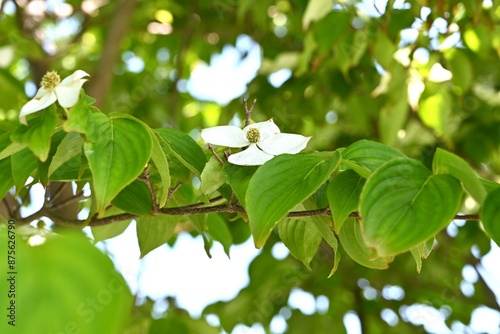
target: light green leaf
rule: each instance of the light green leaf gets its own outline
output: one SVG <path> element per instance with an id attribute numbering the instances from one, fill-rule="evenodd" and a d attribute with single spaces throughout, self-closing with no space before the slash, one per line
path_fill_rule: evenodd
<path id="1" fill-rule="evenodd" d="M 115 222 L 114 223 L 101 226 L 91 226 L 92 234 L 94 237 L 95 242 L 106 240 L 117 236 L 124 232 L 131 222 L 131 220 L 125 220 L 121 221 Z"/>
<path id="2" fill-rule="evenodd" d="M 362 235 L 360 223 L 356 218 L 348 218 L 345 223 L 339 234 L 339 238 L 342 245 L 347 254 L 356 262 L 366 267 L 374 269 L 387 269 L 389 264 L 393 261 L 394 257 L 393 256 L 377 257 L 373 250 L 367 246 Z"/>
<path id="3" fill-rule="evenodd" d="M 426 259 L 432 251 L 435 239 L 434 237 L 433 237 L 428 240 L 425 241 L 410 249 L 410 251 L 416 263 L 417 271 L 419 273 L 420 273 L 422 266 L 422 259 Z"/>
<path id="4" fill-rule="evenodd" d="M 327 224 L 321 217 L 312 217 L 312 222 L 320 232 L 323 238 L 332 249 L 334 254 L 334 264 L 332 269 L 328 276 L 328 278 L 332 276 L 336 271 L 338 269 L 338 265 L 340 260 L 340 253 L 338 250 L 338 241 L 330 227 Z"/>
<path id="5" fill-rule="evenodd" d="M 423 164 L 418 161 L 410 159 L 397 159 L 388 162 L 375 171 L 367 180 L 361 195 L 360 206 L 365 240 L 368 246 L 374 248 L 380 256 L 391 255 L 406 251 L 430 238 L 450 223 L 460 206 L 462 197 L 462 190 L 459 182 L 450 175 L 432 175 Z"/>
<path id="6" fill-rule="evenodd" d="M 308 270 L 311 270 L 310 263 L 317 251 L 322 239 L 322 235 L 318 229 L 312 221 L 314 217 L 304 217 L 300 218 L 287 218 L 282 220 L 278 225 L 278 229 L 279 235 L 282 241 L 290 251 L 293 256 L 299 260 L 306 266 Z M 295 210 L 304 210 L 304 206 L 301 204 L 295 207 Z"/>
<path id="7" fill-rule="evenodd" d="M 207 214 L 206 217 L 206 225 L 208 229 L 208 233 L 212 236 L 213 239 L 219 241 L 223 245 L 225 253 L 229 256 L 230 247 L 233 243 L 232 235 L 229 229 L 226 221 L 220 215 L 216 214 Z"/>
<path id="8" fill-rule="evenodd" d="M 279 220 L 283 218 L 288 212 L 315 192 L 330 176 L 333 171 L 337 168 L 340 161 L 340 153 L 336 151 L 323 154 L 291 155 L 284 154 L 276 157 L 261 166 L 255 173 L 249 183 L 246 195 L 246 207 L 255 244 L 259 248 L 263 246 L 269 235 Z"/>
<path id="9" fill-rule="evenodd" d="M 225 183 L 224 178 L 223 172 L 222 170 L 223 166 L 218 159 L 214 156 L 212 156 L 206 165 L 201 174 L 201 191 L 207 196 L 211 194 L 221 187 Z"/>
<path id="10" fill-rule="evenodd" d="M 64 131 L 69 132 L 76 132 L 81 133 L 86 135 L 87 140 L 92 141 L 96 140 L 99 133 L 97 130 L 95 122 L 93 115 L 92 117 L 93 112 L 98 112 L 97 108 L 91 106 L 96 101 L 92 97 L 86 96 L 82 89 L 81 95 L 82 94 L 76 105 L 71 108 L 68 117 L 68 119 L 64 122 L 63 127 Z"/>
<path id="11" fill-rule="evenodd" d="M 338 234 L 343 224 L 351 212 L 355 211 L 358 207 L 360 195 L 365 182 L 365 179 L 352 170 L 347 170 L 341 173 L 340 173 L 329 183 L 327 191 L 330 207 L 334 223 L 335 232 Z"/>
<path id="12" fill-rule="evenodd" d="M 16 302 L 17 308 L 15 333 L 60 333 L 77 328 L 79 333 L 86 334 L 97 333 L 122 334 L 130 320 L 129 315 L 133 305 L 133 298 L 122 276 L 117 273 L 110 258 L 97 249 L 83 236 L 48 236 L 43 244 L 33 247 L 27 246 L 26 242 L 18 238 L 16 254 L 17 258 L 16 271 L 20 274 L 16 275 Z M 22 305 L 29 305 L 35 301 L 42 301 L 51 307 L 38 309 L 34 314 L 31 308 Z M 4 238 L 8 234 L 4 231 L 0 231 L 0 246 L 8 244 Z M 2 248 L 2 252 L 6 255 L 6 249 Z M 30 321 L 20 321 L 23 319 L 30 319 Z"/>
<path id="13" fill-rule="evenodd" d="M 160 138 L 170 149 L 173 155 L 185 166 L 196 175 L 200 176 L 207 162 L 204 152 L 201 148 L 189 135 L 185 134 L 178 130 L 166 128 L 161 128 L 153 130 L 158 134 Z"/>
<path id="14" fill-rule="evenodd" d="M 0 160 L 2 160 L 18 152 L 27 147 L 27 145 L 16 142 L 11 142 L 11 132 L 7 132 L 1 135 L 0 136 Z"/>
<path id="15" fill-rule="evenodd" d="M 122 190 L 118 194 L 113 200 L 112 204 L 118 208 L 126 212 L 132 213 L 141 216 L 151 215 L 152 205 L 152 199 L 147 186 L 143 181 L 135 180 L 128 185 Z"/>
<path id="16" fill-rule="evenodd" d="M 329 13 L 329 12 L 333 10 L 333 0 L 309 0 L 306 9 L 303 16 L 302 23 L 303 30 L 307 30 L 311 22 L 314 22 L 319 20 Z"/>
<path id="17" fill-rule="evenodd" d="M 380 143 L 366 140 L 360 140 L 347 147 L 342 153 L 342 162 L 351 168 L 363 177 L 366 178 L 374 171 L 384 163 L 393 159 L 402 158 L 407 158 L 404 154 L 393 148 Z"/>
<path id="18" fill-rule="evenodd" d="M 53 157 L 50 165 L 48 170 L 48 174 L 49 178 L 55 171 L 70 160 L 76 156 L 79 156 L 82 152 L 84 141 L 80 134 L 76 133 L 68 133 L 61 142 L 57 148 L 57 150 Z"/>
<path id="19" fill-rule="evenodd" d="M 467 191 L 476 201 L 480 205 L 482 205 L 487 193 L 485 188 L 481 183 L 477 175 L 467 162 L 466 162 L 460 157 L 452 153 L 439 148 L 437 148 L 433 161 L 433 170 L 435 174 L 450 174 L 461 181 Z"/>
<path id="20" fill-rule="evenodd" d="M 438 135 L 442 135 L 448 133 L 450 117 L 452 110 L 452 100 L 449 92 L 442 87 L 431 89 L 428 91 L 424 91 L 419 102 L 418 114 L 424 124 L 433 129 Z"/>
<path id="21" fill-rule="evenodd" d="M 151 158 L 154 168 L 150 168 L 150 181 L 153 187 L 153 190 L 156 197 L 156 201 L 159 207 L 163 207 L 166 203 L 168 197 L 171 181 L 168 161 L 166 156 L 163 150 L 155 133 L 151 133 L 152 143 L 153 144 L 152 149 Z"/>
<path id="22" fill-rule="evenodd" d="M 0 199 L 3 199 L 5 195 L 14 185 L 14 180 L 12 174 L 13 173 L 6 172 L 8 173 L 3 172 L 1 173 L 0 174 Z M 8 157 L 0 161 L 0 170 L 5 171 L 10 171 L 11 169 L 11 157 Z"/>
<path id="23" fill-rule="evenodd" d="M 140 175 L 149 160 L 152 148 L 152 141 L 149 131 L 141 123 L 137 122 L 130 118 L 123 118 L 116 116 L 109 118 L 105 115 L 100 113 L 96 113 L 92 115 L 99 135 L 95 142 L 88 142 L 84 144 L 84 149 L 93 177 L 93 194 L 95 197 L 97 210 L 100 216 L 104 213 L 105 209 L 117 194 Z"/>
<path id="24" fill-rule="evenodd" d="M 391 101 L 382 108 L 380 113 L 379 120 L 379 126 L 382 142 L 387 145 L 393 145 L 397 142 L 398 138 L 398 133 L 403 127 L 407 120 L 409 107 L 407 99 L 400 96 L 396 101 Z"/>
<path id="25" fill-rule="evenodd" d="M 11 172 L 13 177 L 14 183 L 18 192 L 23 187 L 26 182 L 28 178 L 37 167 L 37 160 L 33 153 L 27 148 L 25 148 L 11 156 Z"/>
<path id="26" fill-rule="evenodd" d="M 30 149 L 37 157 L 39 160 L 44 161 L 48 158 L 50 147 L 52 133 L 56 125 L 57 119 L 55 106 L 53 105 L 49 107 L 37 117 L 30 119 L 29 126 L 19 125 L 12 134 L 11 139 L 15 142 L 27 145 Z"/>
<path id="27" fill-rule="evenodd" d="M 484 202 L 481 213 L 481 218 L 484 229 L 490 238 L 498 245 L 500 245 L 500 187 L 488 194 Z"/>
<path id="28" fill-rule="evenodd" d="M 178 218 L 174 216 L 162 215 L 150 217 L 141 217 L 136 219 L 137 223 L 137 234 L 141 255 L 140 253 L 140 258 L 142 258 L 150 252 L 163 244 L 167 243 L 175 234 L 175 228 Z"/>

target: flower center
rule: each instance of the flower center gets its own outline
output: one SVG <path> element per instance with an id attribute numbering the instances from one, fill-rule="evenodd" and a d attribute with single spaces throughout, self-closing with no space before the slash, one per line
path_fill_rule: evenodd
<path id="1" fill-rule="evenodd" d="M 42 78 L 41 82 L 41 86 L 46 89 L 54 89 L 60 82 L 60 78 L 56 71 L 48 71 Z"/>
<path id="2" fill-rule="evenodd" d="M 247 139 L 250 143 L 255 143 L 259 142 L 260 138 L 260 133 L 258 129 L 256 128 L 250 128 L 247 133 L 246 135 Z"/>

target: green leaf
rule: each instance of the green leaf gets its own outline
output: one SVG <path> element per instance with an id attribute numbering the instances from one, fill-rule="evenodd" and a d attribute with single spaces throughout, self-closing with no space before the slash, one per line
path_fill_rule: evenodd
<path id="1" fill-rule="evenodd" d="M 223 166 L 218 159 L 214 156 L 212 156 L 206 165 L 201 174 L 201 191 L 207 196 L 211 194 L 221 187 L 225 183 L 224 178 L 223 172 L 222 170 Z"/>
<path id="2" fill-rule="evenodd" d="M 342 11 L 332 11 L 323 18 L 315 23 L 313 29 L 314 35 L 318 43 L 318 47 L 320 52 L 324 53 L 330 50 L 331 46 L 336 43 L 339 39 L 347 30 L 351 28 L 351 24 L 352 18 L 351 13 Z"/>
<path id="3" fill-rule="evenodd" d="M 338 265 L 340 260 L 340 253 L 338 250 L 338 242 L 333 232 L 324 220 L 320 217 L 312 217 L 312 222 L 320 232 L 323 238 L 326 242 L 332 249 L 334 254 L 334 264 L 332 269 L 328 276 L 328 278 L 332 276 L 336 271 L 338 269 Z"/>
<path id="4" fill-rule="evenodd" d="M 312 0 L 307 2 L 307 6 L 302 19 L 302 24 L 303 30 L 307 30 L 311 22 L 317 21 L 322 18 L 327 14 L 333 9 L 333 0 Z"/>
<path id="5" fill-rule="evenodd" d="M 223 245 L 225 253 L 229 256 L 230 247 L 233 243 L 232 235 L 227 225 L 226 220 L 221 217 L 220 215 L 216 214 L 209 214 L 205 216 L 207 220 L 206 223 L 208 229 L 208 233 L 212 236 L 213 239 L 219 241 Z"/>
<path id="6" fill-rule="evenodd" d="M 131 222 L 131 220 L 125 220 L 121 221 L 115 222 L 114 223 L 101 226 L 91 226 L 92 233 L 95 242 L 106 240 L 117 236 L 124 232 Z"/>
<path id="7" fill-rule="evenodd" d="M 2 160 L 22 150 L 27 147 L 27 145 L 11 141 L 11 132 L 7 132 L 1 135 L 0 136 L 0 160 Z"/>
<path id="8" fill-rule="evenodd" d="M 57 148 L 57 150 L 53 157 L 48 170 L 48 173 L 49 179 L 53 173 L 63 165 L 75 157 L 81 155 L 83 147 L 84 141 L 80 134 L 76 133 L 68 133 L 61 142 Z"/>
<path id="9" fill-rule="evenodd" d="M 282 241 L 290 251 L 293 256 L 299 260 L 306 266 L 308 270 L 311 270 L 310 263 L 317 251 L 322 239 L 322 235 L 318 229 L 312 221 L 314 217 L 304 217 L 300 218 L 287 218 L 282 220 L 278 225 L 278 229 L 279 235 Z M 294 209 L 299 210 L 304 210 L 304 206 L 300 204 Z"/>
<path id="10" fill-rule="evenodd" d="M 274 158 L 260 167 L 255 173 L 249 183 L 246 195 L 246 207 L 255 244 L 259 248 L 263 246 L 269 235 L 279 220 L 283 218 L 288 212 L 315 192 L 330 176 L 337 167 L 340 161 L 340 153 L 336 151 L 325 154 L 291 155 L 284 154 Z"/>
<path id="11" fill-rule="evenodd" d="M 476 201 L 480 205 L 482 205 L 487 193 L 483 185 L 474 171 L 467 162 L 460 157 L 452 153 L 439 148 L 437 148 L 433 161 L 433 170 L 435 174 L 450 174 L 461 181 L 467 191 Z"/>
<path id="12" fill-rule="evenodd" d="M 135 180 L 118 193 L 118 195 L 113 199 L 112 204 L 118 208 L 126 212 L 132 213 L 141 216 L 150 215 L 152 208 L 152 199 L 147 186 L 143 181 Z"/>
<path id="13" fill-rule="evenodd" d="M 152 149 L 151 158 L 154 168 L 150 168 L 150 181 L 153 187 L 153 190 L 156 197 L 156 201 L 159 207 L 163 207 L 166 203 L 168 197 L 171 181 L 168 161 L 166 156 L 163 150 L 155 133 L 151 133 L 152 143 L 153 144 Z"/>
<path id="14" fill-rule="evenodd" d="M 37 157 L 39 160 L 44 161 L 47 159 L 50 149 L 51 137 L 57 121 L 56 110 L 55 105 L 52 105 L 42 112 L 38 117 L 30 119 L 29 126 L 19 125 L 12 134 L 11 139 L 15 142 L 27 145 L 30 149 Z"/>
<path id="15" fill-rule="evenodd" d="M 382 142 L 387 145 L 394 145 L 398 140 L 398 133 L 404 126 L 407 120 L 408 116 L 408 111 L 409 107 L 408 103 L 406 99 L 401 97 L 395 101 L 391 101 L 382 108 L 380 113 L 379 120 L 379 126 Z"/>
<path id="16" fill-rule="evenodd" d="M 93 115 L 92 117 L 93 112 L 98 111 L 97 108 L 90 106 L 96 101 L 92 97 L 86 96 L 82 90 L 82 95 L 75 106 L 72 107 L 69 113 L 68 118 L 63 125 L 64 131 L 69 132 L 76 132 L 81 133 L 86 135 L 88 141 L 92 141 L 96 140 L 99 133 L 97 130 L 95 122 Z"/>
<path id="17" fill-rule="evenodd" d="M 246 195 L 247 189 L 251 179 L 257 170 L 259 166 L 242 166 L 226 163 L 223 167 L 223 174 L 226 181 L 231 187 L 239 201 L 245 208 L 246 205 Z"/>
<path id="18" fill-rule="evenodd" d="M 347 254 L 356 262 L 366 267 L 374 269 L 387 269 L 389 264 L 393 261 L 394 257 L 393 256 L 377 257 L 373 250 L 366 245 L 361 230 L 361 226 L 359 222 L 356 218 L 348 218 L 345 223 L 339 234 L 339 238 L 342 245 Z"/>
<path id="19" fill-rule="evenodd" d="M 14 180 L 11 172 L 3 172 L 1 173 L 0 174 L 0 199 L 3 199 L 8 191 L 13 187 L 14 187 Z M 8 157 L 0 161 L 0 170 L 5 171 L 10 171 L 11 169 L 11 157 Z"/>
<path id="20" fill-rule="evenodd" d="M 33 153 L 27 148 L 25 148 L 11 156 L 11 172 L 13 177 L 14 183 L 18 192 L 24 185 L 29 177 L 37 167 L 37 160 Z"/>
<path id="21" fill-rule="evenodd" d="M 404 154 L 393 148 L 380 143 L 366 140 L 360 140 L 347 147 L 342 153 L 342 163 L 344 163 L 362 176 L 366 178 L 374 171 L 384 163 L 393 159 L 402 158 L 407 158 Z"/>
<path id="22" fill-rule="evenodd" d="M 150 217 L 141 217 L 136 219 L 137 223 L 137 234 L 140 250 L 140 258 L 142 258 L 150 252 L 163 244 L 167 243 L 175 234 L 175 228 L 178 218 L 174 216 L 161 215 Z"/>
<path id="23" fill-rule="evenodd" d="M 343 224 L 351 212 L 355 211 L 358 207 L 360 195 L 365 182 L 365 179 L 352 170 L 347 170 L 338 174 L 328 185 L 327 193 L 334 224 L 335 232 L 338 234 Z"/>
<path id="24" fill-rule="evenodd" d="M 166 128 L 154 129 L 164 143 L 168 145 L 173 155 L 185 166 L 196 175 L 200 176 L 207 162 L 204 152 L 198 144 L 188 135 L 177 130 Z"/>
<path id="25" fill-rule="evenodd" d="M 122 334 L 130 319 L 129 315 L 133 305 L 133 299 L 123 277 L 117 273 L 110 258 L 97 249 L 84 236 L 58 236 L 42 237 L 45 242 L 38 246 L 30 247 L 19 236 L 16 244 L 17 268 L 15 301 L 17 308 L 15 333 L 61 333 L 76 330 L 81 334 L 101 333 Z M 51 307 L 39 309 L 35 314 L 29 305 L 34 301 L 42 301 Z M 0 245 L 6 245 L 6 233 L 3 229 L 0 234 Z M 6 255 L 6 249 L 2 248 L 2 252 Z M 4 284 L 1 288 L 6 292 Z"/>
<path id="26" fill-rule="evenodd" d="M 490 238 L 498 245 L 500 245 L 500 187 L 488 194 L 484 202 L 481 213 L 481 219 L 484 229 Z"/>
<path id="27" fill-rule="evenodd" d="M 420 99 L 419 102 L 418 114 L 425 125 L 433 129 L 439 136 L 449 132 L 450 117 L 452 112 L 452 99 L 448 90 L 442 87 L 439 87 L 434 89 L 432 88 L 425 90 Z"/>
<path id="28" fill-rule="evenodd" d="M 428 240 L 425 241 L 410 249 L 410 251 L 416 263 L 417 271 L 419 273 L 420 273 L 422 266 L 422 259 L 426 259 L 432 251 L 435 239 L 434 237 L 433 237 Z"/>
<path id="29" fill-rule="evenodd" d="M 97 210 L 100 216 L 104 213 L 105 209 L 117 194 L 140 175 L 149 160 L 152 148 L 152 141 L 149 131 L 140 123 L 130 118 L 115 116 L 109 119 L 106 115 L 99 113 L 93 114 L 98 136 L 96 142 L 88 142 L 84 144 L 84 149 L 93 177 L 93 194 L 95 197 Z"/>
<path id="30" fill-rule="evenodd" d="M 410 159 L 397 159 L 388 162 L 375 171 L 367 180 L 361 195 L 360 204 L 364 235 L 367 245 L 374 248 L 380 256 L 391 255 L 403 252 L 430 238 L 451 222 L 461 203 L 462 193 L 460 184 L 455 178 L 449 175 L 432 175 L 423 164 L 418 161 Z"/>

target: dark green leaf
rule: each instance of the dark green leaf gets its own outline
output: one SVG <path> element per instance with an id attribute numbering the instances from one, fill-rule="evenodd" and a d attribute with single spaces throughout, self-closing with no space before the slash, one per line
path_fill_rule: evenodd
<path id="1" fill-rule="evenodd" d="M 135 180 L 118 193 L 118 195 L 113 199 L 112 204 L 123 211 L 131 213 L 142 216 L 146 216 L 151 214 L 152 206 L 152 199 L 149 190 L 147 186 L 143 181 Z"/>
<path id="2" fill-rule="evenodd" d="M 204 152 L 198 144 L 188 135 L 181 132 L 182 131 L 166 128 L 162 128 L 154 130 L 169 147 L 177 159 L 192 172 L 199 177 L 207 162 Z"/>
<path id="3" fill-rule="evenodd" d="M 11 170 L 15 185 L 18 192 L 26 182 L 28 178 L 33 172 L 37 166 L 37 160 L 33 153 L 27 148 L 25 148 L 11 156 Z"/>

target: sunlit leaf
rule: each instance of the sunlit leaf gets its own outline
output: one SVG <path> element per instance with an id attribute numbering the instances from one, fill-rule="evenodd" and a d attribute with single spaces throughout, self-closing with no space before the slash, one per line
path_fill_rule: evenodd
<path id="1" fill-rule="evenodd" d="M 484 202 L 481 213 L 481 218 L 483 225 L 484 229 L 490 238 L 498 245 L 500 245 L 500 187 L 488 194 Z"/>
<path id="2" fill-rule="evenodd" d="M 465 188 L 477 202 L 481 205 L 486 197 L 486 191 L 475 172 L 473 170 L 462 158 L 452 153 L 439 148 L 438 148 L 434 156 L 433 163 L 433 171 L 437 174 L 450 174 L 462 182 Z"/>
<path id="3" fill-rule="evenodd" d="M 340 153 L 336 151 L 323 154 L 295 155 L 281 155 L 274 158 L 259 168 L 250 181 L 246 195 L 246 207 L 254 240 L 256 247 L 262 247 L 278 221 L 286 215 L 290 210 L 313 194 L 330 176 L 337 167 L 340 161 Z"/>
<path id="4" fill-rule="evenodd" d="M 374 248 L 379 255 L 392 255 L 406 251 L 431 237 L 451 222 L 461 203 L 462 193 L 460 183 L 450 175 L 434 175 L 418 161 L 410 159 L 397 159 L 388 162 L 375 171 L 367 180 L 362 192 L 360 202 L 360 211 L 362 218 L 363 234 L 368 246 Z"/>
<path id="5" fill-rule="evenodd" d="M 175 234 L 175 227 L 178 220 L 175 216 L 158 215 L 151 217 L 141 217 L 136 219 L 137 223 L 137 234 L 140 251 L 140 257 L 142 258 L 150 252 L 163 244 L 167 243 Z"/>
<path id="6" fill-rule="evenodd" d="M 406 157 L 403 153 L 391 147 L 376 142 L 365 140 L 360 140 L 347 147 L 342 153 L 342 162 L 344 163 L 365 178 L 383 164 L 388 161 L 393 159 Z"/>
<path id="7" fill-rule="evenodd" d="M 100 113 L 95 113 L 94 119 L 99 136 L 95 142 L 88 142 L 84 144 L 85 154 L 88 160 L 93 177 L 93 188 L 96 201 L 97 210 L 101 216 L 106 207 L 118 193 L 140 175 L 144 169 L 150 157 L 152 146 L 151 138 L 148 130 L 140 123 L 128 118 L 122 118 L 118 116 L 114 116 L 110 118 Z"/>
<path id="8" fill-rule="evenodd" d="M 57 119 L 55 106 L 52 105 L 35 117 L 29 120 L 29 126 L 19 125 L 19 127 L 15 129 L 11 136 L 12 140 L 18 143 L 27 145 L 32 152 L 36 155 L 39 160 L 44 161 L 47 159 L 50 149 L 51 139 L 52 133 L 56 125 Z"/>
<path id="9" fill-rule="evenodd" d="M 93 246 L 84 236 L 48 236 L 42 245 L 30 247 L 18 237 L 17 247 L 16 280 L 16 299 L 17 311 L 16 332 L 27 333 L 55 333 L 64 332 L 71 328 L 78 328 L 79 333 L 122 333 L 128 323 L 130 310 L 133 304 L 133 299 L 123 278 L 116 271 L 110 258 Z M 31 308 L 26 306 L 34 303 L 45 303 L 51 307 L 41 308 L 34 314 Z M 0 238 L 6 237 L 8 233 L 2 232 Z M 4 239 L 0 244 L 8 244 Z M 20 321 L 23 319 L 30 319 L 30 321 Z"/>

